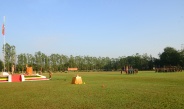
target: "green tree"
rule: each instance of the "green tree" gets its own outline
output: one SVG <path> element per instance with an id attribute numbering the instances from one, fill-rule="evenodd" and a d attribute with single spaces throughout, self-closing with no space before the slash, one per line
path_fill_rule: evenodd
<path id="1" fill-rule="evenodd" d="M 42 71 L 42 53 L 43 52 L 39 51 L 35 53 L 35 61 L 36 67 L 36 71 Z"/>
<path id="2" fill-rule="evenodd" d="M 3 62 L 4 61 L 0 60 L 0 69 L 4 70 L 3 69 Z"/>
<path id="3" fill-rule="evenodd" d="M 166 47 L 164 50 L 164 52 L 160 54 L 160 59 L 162 66 L 166 65 L 167 67 L 169 65 L 176 66 L 180 64 L 180 58 L 181 60 L 180 54 L 177 50 L 171 47 Z"/>
<path id="4" fill-rule="evenodd" d="M 180 56 L 180 67 L 181 65 L 184 69 L 184 48 L 182 51 L 181 49 Z"/>
<path id="5" fill-rule="evenodd" d="M 67 66 L 71 68 L 76 67 L 75 60 L 74 56 L 72 55 L 70 55 L 69 62 L 68 61 L 69 65 L 70 66 Z"/>
<path id="6" fill-rule="evenodd" d="M 7 43 L 4 45 L 3 46 L 3 50 L 2 48 L 3 52 L 4 56 L 5 54 L 4 59 L 4 63 L 5 67 L 4 71 L 6 69 L 9 73 L 10 70 L 12 65 L 15 64 L 16 58 L 16 51 L 15 46 L 12 46 Z"/>
<path id="7" fill-rule="evenodd" d="M 17 58 L 18 58 L 17 64 L 18 63 L 17 67 L 18 71 L 21 71 L 22 73 L 25 72 L 26 68 L 25 70 L 27 62 L 26 54 L 24 53 L 20 54 L 19 54 Z"/>
<path id="8" fill-rule="evenodd" d="M 28 66 L 30 66 L 34 67 L 35 61 L 35 57 L 31 54 L 26 54 L 26 57 Z"/>

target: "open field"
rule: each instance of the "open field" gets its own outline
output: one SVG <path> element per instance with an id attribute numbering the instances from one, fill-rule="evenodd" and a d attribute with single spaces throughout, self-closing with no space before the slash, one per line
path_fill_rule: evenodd
<path id="1" fill-rule="evenodd" d="M 0 83 L 0 109 L 68 109 L 72 108 L 79 109 L 108 109 L 110 108 L 117 109 L 123 108 L 134 109 L 180 109 L 184 108 L 184 72 L 172 73 L 155 73 L 151 71 L 145 71 L 134 75 L 130 75 L 120 74 L 120 72 L 81 72 L 59 73 L 54 73 L 51 81 L 46 81 L 23 82 L 11 83 Z M 72 78 L 74 75 L 75 77 L 78 73 L 86 84 L 76 85 L 71 84 Z M 48 78 L 48 74 L 43 74 L 46 75 Z"/>

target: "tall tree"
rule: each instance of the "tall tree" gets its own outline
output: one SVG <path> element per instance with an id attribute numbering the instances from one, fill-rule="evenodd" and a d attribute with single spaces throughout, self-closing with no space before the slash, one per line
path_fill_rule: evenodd
<path id="1" fill-rule="evenodd" d="M 41 55 L 42 55 L 41 51 L 39 51 L 35 53 L 35 61 L 36 67 L 36 71 L 40 71 L 42 67 L 42 59 Z"/>
<path id="2" fill-rule="evenodd" d="M 3 54 L 5 55 L 4 58 L 5 69 L 8 71 L 10 71 L 12 65 L 15 64 L 16 58 L 16 51 L 15 46 L 12 46 L 7 43 L 4 45 L 3 46 Z M 4 49 L 5 47 L 5 51 Z"/>
<path id="3" fill-rule="evenodd" d="M 181 49 L 180 56 L 180 64 L 184 69 L 184 48 L 182 51 Z"/>
<path id="4" fill-rule="evenodd" d="M 181 59 L 180 54 L 177 50 L 172 47 L 166 47 L 164 50 L 164 52 L 160 54 L 160 60 L 163 66 L 164 65 L 168 65 L 166 66 L 170 65 L 175 66 L 179 65 L 180 61 L 180 57 Z"/>
<path id="5" fill-rule="evenodd" d="M 22 73 L 25 72 L 26 69 L 25 69 L 27 62 L 26 54 L 24 53 L 20 54 L 18 56 L 18 63 L 17 61 L 18 65 L 17 64 L 18 71 L 22 71 Z"/>
<path id="6" fill-rule="evenodd" d="M 4 70 L 3 69 L 3 62 L 4 61 L 0 60 L 0 69 Z"/>

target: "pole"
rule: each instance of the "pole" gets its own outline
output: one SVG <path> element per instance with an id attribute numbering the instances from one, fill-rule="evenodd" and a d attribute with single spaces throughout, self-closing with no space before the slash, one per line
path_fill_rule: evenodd
<path id="1" fill-rule="evenodd" d="M 4 32 L 3 36 L 4 40 L 4 73 L 5 71 L 5 15 L 3 20 L 4 28 Z"/>

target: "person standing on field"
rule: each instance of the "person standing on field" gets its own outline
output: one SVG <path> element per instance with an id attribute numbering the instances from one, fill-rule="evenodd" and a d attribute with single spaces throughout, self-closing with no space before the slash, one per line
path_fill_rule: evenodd
<path id="1" fill-rule="evenodd" d="M 51 81 L 52 75 L 52 73 L 49 69 L 49 78 Z"/>
<path id="2" fill-rule="evenodd" d="M 121 75 L 124 69 L 124 67 L 122 67 L 121 71 Z"/>

